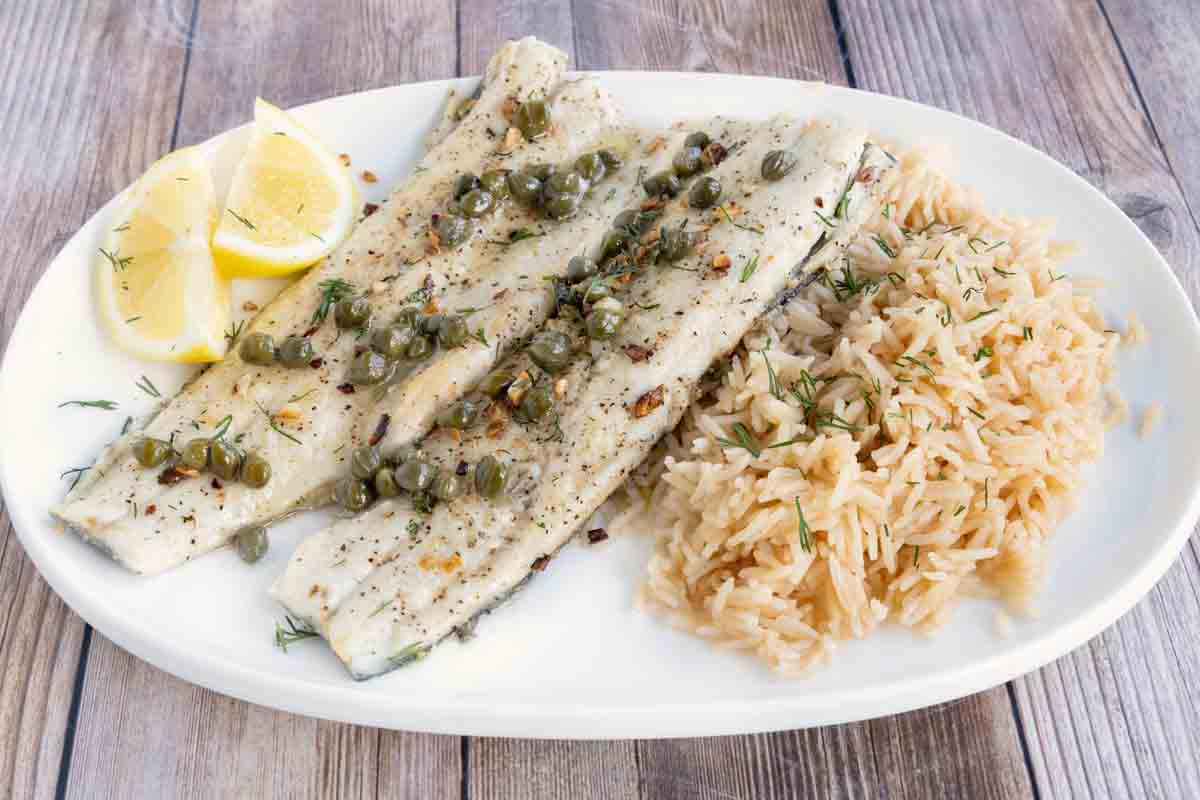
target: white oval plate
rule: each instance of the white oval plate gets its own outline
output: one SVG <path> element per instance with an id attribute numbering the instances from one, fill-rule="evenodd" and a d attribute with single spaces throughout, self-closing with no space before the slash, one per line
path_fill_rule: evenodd
<path id="1" fill-rule="evenodd" d="M 285 654 L 272 645 L 273 624 L 284 615 L 265 592 L 299 536 L 318 527 L 320 519 L 302 519 L 273 531 L 270 556 L 252 569 L 225 550 L 157 578 L 133 577 L 70 534 L 58 532 L 45 511 L 66 489 L 59 472 L 88 464 L 129 413 L 138 416 L 153 404 L 134 384 L 145 373 L 165 393 L 174 392 L 190 370 L 137 362 L 111 347 L 92 311 L 90 271 L 111 203 L 72 238 L 41 279 L 13 333 L 0 378 L 0 476 L 8 508 L 26 550 L 53 588 L 97 630 L 134 654 L 182 678 L 245 700 L 319 717 L 394 728 L 463 734 L 544 737 L 657 737 L 745 733 L 857 720 L 920 707 L 987 688 L 1042 665 L 1095 636 L 1146 593 L 1174 560 L 1200 514 L 1200 382 L 1200 328 L 1181 287 L 1152 245 L 1120 210 L 1066 167 L 996 130 L 943 111 L 870 93 L 774 79 L 699 74 L 601 73 L 633 121 L 653 126 L 716 112 L 760 118 L 780 110 L 856 115 L 882 136 L 906 145 L 931 140 L 948 145 L 956 177 L 977 187 L 992 209 L 1058 218 L 1058 237 L 1083 243 L 1068 269 L 1107 280 L 1099 302 L 1114 322 L 1135 311 L 1150 330 L 1149 344 L 1121 354 L 1119 385 L 1136 419 L 1153 401 L 1165 404 L 1165 420 L 1149 440 L 1140 440 L 1129 423 L 1107 435 L 1107 456 L 1095 469 L 1077 510 L 1054 538 L 1038 619 L 1017 622 L 1008 638 L 998 635 L 990 602 L 964 602 L 949 625 L 931 640 L 893 629 L 838 649 L 833 667 L 799 679 L 777 677 L 751 658 L 712 647 L 632 608 L 648 548 L 646 537 L 630 537 L 595 547 L 571 546 L 530 587 L 480 624 L 480 637 L 467 644 L 447 641 L 420 664 L 365 683 L 354 683 L 319 641 L 301 642 Z M 471 81 L 449 81 L 390 88 L 318 102 L 295 112 L 331 145 L 379 175 L 375 200 L 410 169 L 450 87 Z M 57 407 L 71 398 L 119 400 L 119 411 Z"/>

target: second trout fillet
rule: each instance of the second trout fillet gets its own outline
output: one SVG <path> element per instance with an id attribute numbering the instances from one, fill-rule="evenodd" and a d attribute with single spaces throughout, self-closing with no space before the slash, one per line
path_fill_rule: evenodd
<path id="1" fill-rule="evenodd" d="M 422 444 L 426 459 L 447 471 L 493 456 L 508 464 L 513 473 L 507 494 L 491 501 L 473 494 L 420 514 L 407 499 L 383 502 L 357 517 L 340 522 L 302 543 L 272 591 L 288 610 L 316 627 L 355 678 L 366 678 L 405 664 L 499 603 L 545 563 L 682 416 L 704 371 L 717 359 L 733 349 L 756 319 L 786 290 L 796 265 L 834 257 L 874 203 L 872 189 L 886 165 L 858 127 L 782 116 L 760 126 L 713 174 L 725 188 L 724 205 L 718 215 L 671 202 L 655 227 L 659 233 L 686 226 L 705 237 L 691 256 L 666 264 L 639 263 L 630 282 L 614 281 L 627 308 L 637 309 L 612 341 L 587 341 L 580 321 L 569 316 L 552 321 L 548 328 L 572 341 L 576 356 L 561 373 L 545 374 L 521 352 L 502 367 L 555 387 L 555 414 L 536 424 L 521 421 L 509 405 L 497 401 L 491 423 L 455 436 L 434 433 Z M 796 159 L 794 168 L 779 181 L 763 181 L 759 166 L 768 152 L 782 149 Z M 843 209 L 832 219 L 819 209 Z M 653 248 L 654 233 L 644 239 Z"/>

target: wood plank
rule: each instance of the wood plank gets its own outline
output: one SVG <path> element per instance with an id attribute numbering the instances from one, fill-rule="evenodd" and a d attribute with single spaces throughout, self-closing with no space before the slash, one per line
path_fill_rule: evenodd
<path id="1" fill-rule="evenodd" d="M 1061 160 L 1114 199 L 1163 252 L 1196 303 L 1200 281 L 1200 240 L 1168 161 L 1145 114 L 1100 7 L 1066 0 L 1040 4 L 1035 14 L 1020 2 L 975 2 L 934 7 L 913 1 L 886 10 L 864 0 L 851 0 L 844 11 L 851 57 L 861 86 L 949 108 L 1005 130 Z M 1200 623 L 1200 572 L 1194 540 L 1182 558 L 1144 601 L 1100 637 L 1049 666 L 1012 684 L 1038 787 L 1043 796 L 1197 796 L 1200 792 L 1195 730 L 1200 729 L 1199 651 L 1194 634 Z M 1194 93 L 1197 85 L 1191 74 L 1149 74 L 1165 94 L 1186 80 Z M 1118 14 L 1130 31 L 1139 30 L 1143 8 L 1137 5 L 1138 26 Z M 1163 128 L 1182 135 L 1183 124 L 1164 119 Z"/>
<path id="2" fill-rule="evenodd" d="M 49 262 L 84 219 L 169 144 L 183 61 L 183 48 L 150 44 L 137 24 L 152 3 L 68 2 L 47 3 L 30 1 L 0 3 L 0 111 L 0 173 L 0 223 L 5 231 L 0 253 L 0 349 L 6 344 L 22 306 Z M 17 797 L 52 797 L 58 782 L 85 626 L 53 593 L 24 554 L 6 514 L 0 514 L 0 794 Z"/>
<path id="3" fill-rule="evenodd" d="M 834 32 L 827 2 L 794 3 L 787 0 L 718 1 L 701 3 L 661 0 L 628 3 L 623 0 L 579 0 L 574 4 L 579 66 L 586 69 L 640 69 L 725 72 L 761 74 L 845 84 L 846 80 L 837 38 Z"/>
<path id="4" fill-rule="evenodd" d="M 534 36 L 561 49 L 570 56 L 572 64 L 577 67 L 570 0 L 472 0 L 466 3 L 460 0 L 459 51 L 459 76 L 481 75 L 491 57 L 506 40 Z"/>
<path id="5" fill-rule="evenodd" d="M 252 706 L 185 683 L 143 663 L 96 634 L 83 687 L 68 794 L 72 796 L 114 796 L 375 797 L 407 790 L 402 796 L 456 797 L 462 781 L 458 738 L 393 733 L 309 719 Z M 200 0 L 190 38 L 193 43 L 180 111 L 180 144 L 196 142 L 249 118 L 256 93 L 286 106 L 360 89 L 453 75 L 456 56 L 453 8 L 437 0 L 387 5 L 367 0 L 334 4 L 255 1 L 232 4 Z M 175 104 L 155 115 L 173 122 Z M 123 108 L 137 108 L 142 96 L 134 94 Z M 186 25 L 180 41 L 189 39 Z"/>
<path id="6" fill-rule="evenodd" d="M 638 780 L 633 742 L 589 742 L 515 739 L 471 738 L 467 771 L 467 797 L 477 800 L 610 800 L 638 797 Z"/>

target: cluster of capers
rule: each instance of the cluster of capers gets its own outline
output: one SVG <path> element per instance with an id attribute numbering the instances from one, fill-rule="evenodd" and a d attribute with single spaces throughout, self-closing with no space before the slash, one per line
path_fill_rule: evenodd
<path id="1" fill-rule="evenodd" d="M 507 191 L 519 204 L 532 209 L 541 209 L 550 219 L 564 219 L 573 216 L 578 210 L 587 191 L 594 185 L 620 168 L 623 162 L 619 155 L 607 148 L 579 156 L 571 167 L 558 169 L 546 164 L 535 165 L 519 171 L 508 173 L 506 180 Z"/>
<path id="2" fill-rule="evenodd" d="M 664 196 L 675 197 L 682 189 L 682 179 L 693 177 L 711 164 L 704 157 L 704 152 L 713 142 L 705 132 L 693 132 L 686 137 L 682 149 L 673 157 L 671 169 L 660 172 L 647 178 L 643 183 L 643 187 L 649 196 L 656 197 Z M 688 195 L 689 206 L 696 208 L 710 208 L 719 202 L 722 191 L 721 182 L 710 176 L 705 176 L 696 181 L 692 186 Z"/>
<path id="3" fill-rule="evenodd" d="M 377 498 L 392 498 L 409 492 L 416 508 L 429 512 L 437 502 L 449 502 L 468 493 L 472 488 L 483 497 L 493 499 L 501 495 L 508 484 L 509 467 L 492 456 L 486 456 L 475 465 L 473 480 L 468 480 L 469 469 L 451 472 L 439 469 L 414 448 L 402 447 L 386 458 L 377 446 L 364 445 L 354 450 L 350 460 L 351 475 L 335 483 L 333 493 L 335 502 L 348 512 L 356 513 L 365 509 Z"/>
<path id="4" fill-rule="evenodd" d="M 253 332 L 244 337 L 239 347 L 239 353 L 245 362 L 261 366 L 268 366 L 278 363 L 285 367 L 296 368 L 309 365 L 316 357 L 312 343 L 308 337 L 299 335 L 292 335 L 285 338 L 277 346 L 273 335 L 261 332 Z"/>
<path id="5" fill-rule="evenodd" d="M 261 456 L 254 452 L 244 453 L 239 447 L 220 436 L 216 438 L 193 438 L 178 453 L 168 441 L 149 437 L 142 438 L 133 445 L 133 456 L 143 467 L 152 468 L 159 466 L 174 458 L 177 466 L 200 472 L 208 471 L 217 477 L 227 481 L 239 480 L 252 488 L 262 488 L 269 482 L 271 475 L 271 465 Z"/>
<path id="6" fill-rule="evenodd" d="M 388 380 L 404 362 L 413 363 L 425 360 L 433 354 L 439 345 L 448 349 L 463 346 L 471 336 L 465 317 L 458 314 L 427 314 L 413 306 L 402 308 L 391 323 L 378 327 L 371 331 L 369 348 L 357 354 L 351 364 L 348 375 L 350 383 L 360 385 L 376 384 Z M 363 298 L 341 300 L 334 312 L 338 327 L 361 328 L 369 323 L 372 315 L 370 304 Z"/>
<path id="7" fill-rule="evenodd" d="M 497 370 L 486 376 L 477 388 L 479 393 L 490 398 L 496 398 L 506 392 L 510 398 L 516 398 L 514 414 L 521 422 L 537 422 L 547 417 L 554 408 L 554 397 L 550 386 L 546 383 L 536 386 L 528 376 L 516 376 L 505 370 Z M 531 346 L 543 363 L 553 366 L 568 361 L 570 353 L 569 341 L 564 349 L 559 341 L 535 341 Z"/>
<path id="8" fill-rule="evenodd" d="M 585 256 L 580 255 L 571 258 L 568 263 L 565 280 L 556 286 L 558 306 L 569 305 L 579 308 L 585 319 L 585 329 L 590 339 L 607 340 L 615 336 L 626 317 L 624 304 L 613 295 L 611 287 L 605 280 L 598 278 L 599 268 L 595 261 Z M 638 212 L 621 212 L 624 216 L 632 213 L 636 216 Z M 616 229 L 609 234 L 617 233 Z"/>

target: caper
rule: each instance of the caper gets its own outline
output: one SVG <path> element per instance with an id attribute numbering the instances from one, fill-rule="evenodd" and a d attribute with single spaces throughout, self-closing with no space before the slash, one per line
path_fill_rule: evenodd
<path id="1" fill-rule="evenodd" d="M 538 386 L 526 392 L 520 402 L 519 410 L 528 420 L 536 422 L 544 418 L 553 408 L 553 395 L 549 386 Z"/>
<path id="2" fill-rule="evenodd" d="M 548 196 L 556 194 L 581 195 L 586 192 L 589 187 L 589 182 L 579 171 L 557 171 L 545 181 L 543 191 Z"/>
<path id="3" fill-rule="evenodd" d="M 210 469 L 215 476 L 227 481 L 236 480 L 242 464 L 243 455 L 240 449 L 222 439 L 218 439 L 211 442 L 210 455 Z"/>
<path id="4" fill-rule="evenodd" d="M 413 492 L 410 500 L 415 511 L 427 514 L 432 512 L 436 504 L 436 499 L 429 490 Z"/>
<path id="5" fill-rule="evenodd" d="M 551 194 L 545 196 L 543 203 L 546 214 L 552 219 L 565 219 L 575 214 L 580 206 L 581 200 L 579 195 L 565 194 Z"/>
<path id="6" fill-rule="evenodd" d="M 591 259 L 582 255 L 577 255 L 570 259 L 567 266 L 566 276 L 569 282 L 573 283 L 577 283 L 585 279 L 596 275 L 598 271 L 598 265 Z"/>
<path id="7" fill-rule="evenodd" d="M 288 336 L 281 343 L 278 350 L 278 356 L 280 363 L 289 368 L 297 368 L 307 365 L 314 360 L 315 354 L 310 338 L 303 336 Z"/>
<path id="8" fill-rule="evenodd" d="M 511 373 L 503 371 L 495 371 L 488 374 L 480 383 L 477 388 L 479 392 L 489 397 L 495 397 L 515 379 Z"/>
<path id="9" fill-rule="evenodd" d="M 446 348 L 457 348 L 466 343 L 470 336 L 470 332 L 466 318 L 462 315 L 455 314 L 443 317 L 437 331 L 437 337 L 440 344 Z"/>
<path id="10" fill-rule="evenodd" d="M 607 232 L 602 240 L 601 249 L 601 258 L 609 258 L 619 254 L 631 240 L 630 236 L 624 229 L 614 229 Z"/>
<path id="11" fill-rule="evenodd" d="M 405 461 L 395 472 L 396 480 L 400 487 L 410 492 L 415 492 L 427 489 L 435 477 L 435 468 L 417 454 Z"/>
<path id="12" fill-rule="evenodd" d="M 702 153 L 701 148 L 692 146 L 694 147 L 685 147 L 674 156 L 672 163 L 673 168 L 676 174 L 682 177 L 690 177 L 700 170 L 702 165 L 701 157 Z"/>
<path id="13" fill-rule="evenodd" d="M 471 427 L 477 419 L 481 411 L 488 403 L 487 398 L 482 395 L 466 397 L 448 407 L 438 415 L 437 422 L 440 426 L 462 430 Z"/>
<path id="14" fill-rule="evenodd" d="M 270 481 L 271 473 L 271 466 L 261 455 L 252 452 L 246 456 L 240 470 L 241 481 L 252 488 L 262 488 Z"/>
<path id="15" fill-rule="evenodd" d="M 467 217 L 474 218 L 482 217 L 494 207 L 495 201 L 491 193 L 481 189 L 475 189 L 464 195 L 459 201 L 459 208 Z"/>
<path id="16" fill-rule="evenodd" d="M 606 340 L 614 337 L 625 318 L 623 305 L 613 297 L 606 297 L 595 304 L 586 321 L 586 329 L 589 337 L 598 340 Z"/>
<path id="17" fill-rule="evenodd" d="M 393 324 L 402 328 L 412 329 L 416 327 L 421 316 L 421 312 L 417 307 L 409 306 L 402 309 L 395 317 Z"/>
<path id="18" fill-rule="evenodd" d="M 782 179 L 795 168 L 798 159 L 792 154 L 783 150 L 775 150 L 770 152 L 764 157 L 761 168 L 761 176 L 768 181 L 776 181 Z"/>
<path id="19" fill-rule="evenodd" d="M 678 261 L 686 257 L 693 249 L 695 242 L 695 236 L 682 227 L 670 228 L 664 226 L 661 230 L 658 244 L 659 248 L 658 258 L 663 261 L 670 262 Z"/>
<path id="20" fill-rule="evenodd" d="M 500 200 L 508 196 L 509 192 L 507 180 L 507 173 L 502 170 L 491 170 L 482 174 L 479 181 L 479 187 L 492 195 L 495 200 Z"/>
<path id="21" fill-rule="evenodd" d="M 555 331 L 543 331 L 535 336 L 528 348 L 528 352 L 534 363 L 546 371 L 553 373 L 560 371 L 568 365 L 571 355 L 571 342 L 565 334 Z"/>
<path id="22" fill-rule="evenodd" d="M 608 171 L 614 171 L 620 169 L 623 165 L 623 161 L 620 155 L 614 151 L 609 149 L 601 149 L 598 154 Z"/>
<path id="23" fill-rule="evenodd" d="M 526 171 L 538 180 L 544 183 L 554 174 L 555 168 L 552 164 L 546 163 L 540 163 L 526 167 Z"/>
<path id="24" fill-rule="evenodd" d="M 402 491 L 396 480 L 394 471 L 391 467 L 383 466 L 374 475 L 373 483 L 376 493 L 381 497 L 389 498 L 398 496 Z"/>
<path id="25" fill-rule="evenodd" d="M 405 462 L 416 454 L 416 449 L 410 445 L 402 445 L 396 447 L 384 455 L 386 463 L 394 469 L 402 466 Z"/>
<path id="26" fill-rule="evenodd" d="M 238 554 L 242 561 L 249 564 L 257 563 L 267 551 L 269 544 L 267 529 L 260 525 L 252 525 L 240 529 L 235 536 L 235 541 Z"/>
<path id="27" fill-rule="evenodd" d="M 382 464 L 382 457 L 377 447 L 369 445 L 364 445 L 353 449 L 350 458 L 350 469 L 351 475 L 362 480 L 370 480 Z"/>
<path id="28" fill-rule="evenodd" d="M 464 479 L 450 472 L 444 472 L 437 475 L 430 487 L 430 494 L 438 500 L 445 502 L 451 501 L 463 495 L 466 491 L 467 485 Z"/>
<path id="29" fill-rule="evenodd" d="M 349 512 L 360 512 L 370 504 L 372 498 L 370 487 L 362 480 L 352 477 L 346 477 L 336 483 L 334 489 L 334 498 L 336 503 Z"/>
<path id="30" fill-rule="evenodd" d="M 407 348 L 406 355 L 408 359 L 415 360 L 423 360 L 431 355 L 434 349 L 433 341 L 428 337 L 423 336 L 415 336 Z"/>
<path id="31" fill-rule="evenodd" d="M 685 148 L 697 148 L 701 150 L 707 147 L 711 143 L 711 139 L 708 134 L 702 131 L 697 131 L 688 134 L 684 141 Z"/>
<path id="32" fill-rule="evenodd" d="M 210 440 L 206 438 L 194 438 L 186 444 L 180 454 L 179 461 L 182 466 L 195 470 L 204 470 L 208 467 L 210 448 Z"/>
<path id="33" fill-rule="evenodd" d="M 360 328 L 370 320 L 372 309 L 370 303 L 365 297 L 343 298 L 335 305 L 335 322 L 339 328 L 347 329 Z"/>
<path id="34" fill-rule="evenodd" d="M 514 116 L 514 124 L 520 129 L 526 140 L 532 140 L 547 133 L 550 123 L 550 114 L 545 102 L 537 99 L 530 99 L 521 104 Z"/>
<path id="35" fill-rule="evenodd" d="M 139 440 L 133 445 L 133 453 L 135 458 L 143 467 L 150 468 L 156 467 L 163 463 L 171 454 L 171 445 L 164 440 L 147 437 Z"/>
<path id="36" fill-rule="evenodd" d="M 591 282 L 583 290 L 580 296 L 580 302 L 584 304 L 593 304 L 602 299 L 612 295 L 612 289 L 604 280 L 596 279 Z"/>
<path id="37" fill-rule="evenodd" d="M 643 187 L 647 194 L 654 198 L 664 195 L 675 197 L 681 189 L 681 183 L 677 175 L 670 171 L 663 171 L 647 178 L 643 182 Z"/>
<path id="38" fill-rule="evenodd" d="M 436 335 L 444 318 L 442 314 L 425 314 L 420 317 L 417 326 L 418 331 L 426 335 Z"/>
<path id="39" fill-rule="evenodd" d="M 494 456 L 486 455 L 477 463 L 474 476 L 476 489 L 481 496 L 491 499 L 498 497 L 504 490 L 508 481 L 509 473 L 509 466 L 497 460 Z"/>
<path id="40" fill-rule="evenodd" d="M 389 361 L 382 355 L 369 349 L 358 354 L 353 360 L 348 371 L 348 379 L 350 383 L 358 385 L 367 385 L 380 383 L 387 378 L 389 367 Z"/>
<path id="41" fill-rule="evenodd" d="M 448 248 L 454 248 L 466 241 L 474 230 L 474 223 L 465 217 L 450 213 L 446 213 L 439 216 L 436 226 L 436 231 L 440 246 Z"/>
<path id="42" fill-rule="evenodd" d="M 405 355 L 408 346 L 416 334 L 412 328 L 395 324 L 377 329 L 372 333 L 371 345 L 374 350 L 385 357 L 391 359 L 398 359 Z"/>
<path id="43" fill-rule="evenodd" d="M 528 207 L 534 207 L 540 202 L 542 187 L 542 182 L 529 172 L 512 172 L 507 177 L 506 182 L 509 190 L 513 197 L 521 204 Z"/>
<path id="44" fill-rule="evenodd" d="M 717 179 L 710 176 L 704 176 L 697 180 L 690 190 L 688 195 L 689 205 L 694 208 L 702 209 L 711 207 L 717 204 L 722 192 L 721 184 Z"/>
<path id="45" fill-rule="evenodd" d="M 453 198 L 457 200 L 480 186 L 480 179 L 472 173 L 468 172 L 460 175 L 456 180 L 453 191 Z"/>
<path id="46" fill-rule="evenodd" d="M 584 178 L 593 183 L 603 180 L 607 172 L 607 168 L 599 153 L 589 153 L 580 156 L 574 163 L 574 167 Z"/>
<path id="47" fill-rule="evenodd" d="M 264 366 L 272 364 L 276 358 L 276 348 L 274 339 L 271 335 L 260 332 L 255 332 L 247 335 L 242 341 L 239 347 L 239 352 L 243 360 L 249 363 Z"/>

